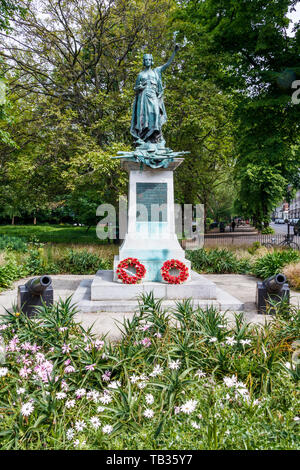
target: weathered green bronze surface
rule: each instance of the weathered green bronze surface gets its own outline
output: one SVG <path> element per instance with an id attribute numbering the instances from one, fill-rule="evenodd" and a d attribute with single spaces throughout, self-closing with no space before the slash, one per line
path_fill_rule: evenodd
<path id="1" fill-rule="evenodd" d="M 145 54 L 143 60 L 144 70 L 140 72 L 136 81 L 135 88 L 136 95 L 134 100 L 131 127 L 130 132 L 135 139 L 136 149 L 132 152 L 118 152 L 118 156 L 112 158 L 124 158 L 141 163 L 141 168 L 145 164 L 152 168 L 166 168 L 175 158 L 189 152 L 174 152 L 169 148 L 165 147 L 165 141 L 162 134 L 162 126 L 167 121 L 167 117 L 163 99 L 163 95 L 162 72 L 171 65 L 179 46 L 177 44 L 170 59 L 163 65 L 154 69 L 151 68 L 153 64 L 153 58 L 151 54 Z"/>

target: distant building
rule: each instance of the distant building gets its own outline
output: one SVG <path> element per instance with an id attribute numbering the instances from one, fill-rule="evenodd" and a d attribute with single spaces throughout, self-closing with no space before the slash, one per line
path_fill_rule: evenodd
<path id="1" fill-rule="evenodd" d="M 285 220 L 288 216 L 289 211 L 288 208 L 289 207 L 287 202 L 284 201 L 282 204 L 275 209 L 272 215 L 272 218 L 273 220 L 278 219 L 283 219 Z"/>
<path id="2" fill-rule="evenodd" d="M 295 198 L 291 201 L 289 209 L 289 219 L 293 219 L 300 218 L 300 190 L 298 191 L 297 192 Z"/>

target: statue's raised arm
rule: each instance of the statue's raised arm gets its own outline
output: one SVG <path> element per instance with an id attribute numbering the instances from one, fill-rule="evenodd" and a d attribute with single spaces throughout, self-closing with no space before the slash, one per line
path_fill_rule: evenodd
<path id="1" fill-rule="evenodd" d="M 160 67 L 158 67 L 161 71 L 162 72 L 166 69 L 171 65 L 180 46 L 177 44 L 176 43 L 172 56 L 170 58 L 165 64 Z"/>

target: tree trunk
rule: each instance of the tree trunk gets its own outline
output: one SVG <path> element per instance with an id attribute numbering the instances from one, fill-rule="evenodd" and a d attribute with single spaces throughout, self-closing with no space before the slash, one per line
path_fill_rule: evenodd
<path id="1" fill-rule="evenodd" d="M 15 223 L 15 216 L 12 216 L 11 224 L 14 225 Z"/>
<path id="2" fill-rule="evenodd" d="M 33 224 L 36 225 L 37 221 L 36 217 L 34 217 Z"/>

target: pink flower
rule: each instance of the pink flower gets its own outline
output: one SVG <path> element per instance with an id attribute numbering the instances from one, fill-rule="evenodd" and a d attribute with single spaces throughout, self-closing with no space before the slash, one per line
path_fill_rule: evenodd
<path id="1" fill-rule="evenodd" d="M 73 366 L 69 365 L 70 366 L 65 367 L 64 371 L 66 374 L 75 372 L 75 368 Z"/>
<path id="2" fill-rule="evenodd" d="M 7 349 L 7 350 L 12 352 L 17 351 L 19 351 L 19 347 L 17 346 L 19 342 L 19 339 L 16 335 L 9 343 Z"/>
<path id="3" fill-rule="evenodd" d="M 65 343 L 64 343 L 62 347 L 62 352 L 65 354 L 70 352 L 71 350 L 70 345 Z"/>
<path id="4" fill-rule="evenodd" d="M 53 363 L 47 360 L 40 364 L 35 367 L 34 370 L 36 373 L 37 377 L 41 379 L 43 382 L 47 383 L 49 380 L 49 376 L 51 375 L 53 368 Z"/>
<path id="5" fill-rule="evenodd" d="M 149 347 L 151 345 L 151 341 L 150 338 L 147 337 L 145 338 L 142 340 L 141 339 L 141 344 L 145 347 Z"/>
<path id="6" fill-rule="evenodd" d="M 71 362 L 70 358 L 69 360 L 68 358 L 64 363 L 64 365 L 68 366 Z"/>
<path id="7" fill-rule="evenodd" d="M 19 374 L 22 378 L 28 378 L 31 373 L 32 373 L 32 369 L 28 368 L 25 365 L 24 367 L 20 369 Z"/>
<path id="8" fill-rule="evenodd" d="M 96 364 L 93 364 L 85 366 L 85 369 L 88 370 L 92 370 L 92 372 L 95 368 Z"/>
<path id="9" fill-rule="evenodd" d="M 102 376 L 102 380 L 108 382 L 110 381 L 111 372 L 107 370 Z"/>

